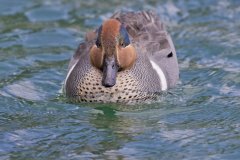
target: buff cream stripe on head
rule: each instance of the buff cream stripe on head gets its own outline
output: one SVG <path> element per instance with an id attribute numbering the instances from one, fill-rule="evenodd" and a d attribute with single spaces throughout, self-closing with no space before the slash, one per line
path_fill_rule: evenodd
<path id="1" fill-rule="evenodd" d="M 167 81 L 165 76 L 162 70 L 156 63 L 151 60 L 150 61 L 153 68 L 157 73 L 160 79 L 161 86 L 162 90 L 163 91 L 167 90 Z"/>

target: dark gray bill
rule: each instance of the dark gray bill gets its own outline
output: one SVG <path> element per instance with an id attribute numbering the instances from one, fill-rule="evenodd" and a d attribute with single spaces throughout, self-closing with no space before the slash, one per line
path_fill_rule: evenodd
<path id="1" fill-rule="evenodd" d="M 106 87 L 112 87 L 116 84 L 116 80 L 118 69 L 119 68 L 116 62 L 114 57 L 107 57 L 104 59 L 103 68 L 103 74 L 102 85 Z"/>

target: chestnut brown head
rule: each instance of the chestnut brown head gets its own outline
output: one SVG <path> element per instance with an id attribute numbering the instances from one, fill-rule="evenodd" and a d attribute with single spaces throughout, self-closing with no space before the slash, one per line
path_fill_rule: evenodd
<path id="1" fill-rule="evenodd" d="M 101 70 L 103 73 L 102 85 L 106 87 L 111 87 L 115 85 L 116 81 L 117 73 L 124 70 L 131 68 L 135 61 L 137 56 L 134 47 L 131 45 L 128 33 L 126 29 L 118 20 L 114 19 L 110 19 L 101 24 L 103 25 L 99 27 L 97 35 L 97 39 L 95 45 L 91 48 L 90 55 L 91 62 L 93 66 Z"/>

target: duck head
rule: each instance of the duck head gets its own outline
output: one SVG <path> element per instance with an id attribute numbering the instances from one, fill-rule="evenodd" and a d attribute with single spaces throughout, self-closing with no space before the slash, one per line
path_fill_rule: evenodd
<path id="1" fill-rule="evenodd" d="M 124 70 L 131 68 L 135 61 L 137 56 L 134 47 L 131 45 L 128 33 L 125 27 L 118 20 L 114 19 L 110 19 L 106 21 L 98 28 L 97 38 L 96 42 L 91 49 L 90 54 L 91 64 L 95 67 L 99 69 L 103 72 L 102 83 L 103 86 L 107 87 L 111 87 L 115 85 L 116 81 L 117 73 Z"/>

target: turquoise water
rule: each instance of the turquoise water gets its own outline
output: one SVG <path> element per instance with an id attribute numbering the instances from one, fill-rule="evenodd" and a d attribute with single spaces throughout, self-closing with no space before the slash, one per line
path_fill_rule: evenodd
<path id="1" fill-rule="evenodd" d="M 86 1 L 72 0 L 0 0 L 0 154 L 0 160 L 15 159 L 21 160 L 32 159 L 67 159 L 71 160 L 80 159 L 230 159 L 239 159 L 240 155 L 240 22 L 240 2 L 236 0 L 209 0 L 199 1 L 177 0 L 158 2 L 154 0 L 149 1 L 141 0 L 130 2 L 126 0 L 120 1 L 102 1 L 90 0 Z M 103 20 L 110 16 L 114 12 L 121 9 L 126 10 L 139 10 L 146 9 L 155 10 L 166 24 L 175 44 L 179 59 L 181 78 L 176 88 L 169 90 L 168 94 L 163 97 L 162 101 L 154 104 L 137 106 L 75 104 L 69 103 L 61 93 L 62 84 L 66 75 L 68 62 L 78 45 L 83 39 L 85 32 L 100 25 Z"/>

